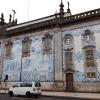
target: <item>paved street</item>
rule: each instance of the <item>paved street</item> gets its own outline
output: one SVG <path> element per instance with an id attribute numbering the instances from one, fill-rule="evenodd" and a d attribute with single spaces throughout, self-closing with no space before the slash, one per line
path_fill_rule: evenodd
<path id="1" fill-rule="evenodd" d="M 41 96 L 38 98 L 30 97 L 32 98 L 23 97 L 13 96 L 15 97 L 10 97 L 6 94 L 0 94 L 0 100 L 54 100 L 52 99 L 59 100 L 95 100 L 93 99 L 89 99 L 75 98 L 69 98 L 69 97 L 67 98 L 63 97 L 65 98 L 61 97 L 63 98 L 59 97 L 49 97 Z"/>

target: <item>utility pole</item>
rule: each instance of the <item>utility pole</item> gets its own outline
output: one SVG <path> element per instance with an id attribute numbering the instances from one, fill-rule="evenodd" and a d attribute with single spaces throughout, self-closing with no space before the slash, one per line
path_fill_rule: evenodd
<path id="1" fill-rule="evenodd" d="M 28 20 L 29 22 L 29 18 L 30 10 L 30 0 L 28 0 Z"/>

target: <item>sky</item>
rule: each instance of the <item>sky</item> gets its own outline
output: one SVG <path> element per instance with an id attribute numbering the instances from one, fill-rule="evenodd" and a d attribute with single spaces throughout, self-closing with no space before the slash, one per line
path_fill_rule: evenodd
<path id="1" fill-rule="evenodd" d="M 44 17 L 55 14 L 56 11 L 59 12 L 59 5 L 61 1 L 61 0 L 0 0 L 0 13 L 4 13 L 5 21 L 8 22 L 9 18 L 9 14 L 13 14 L 12 10 L 15 10 L 16 12 L 15 18 L 19 19 L 18 20 L 18 23 L 21 23 L 26 22 L 32 20 L 33 20 Z M 64 9 L 65 13 L 67 10 L 67 2 L 71 3 L 70 4 L 70 7 L 72 15 L 75 14 L 91 10 L 95 9 L 100 8 L 100 0 L 62 0 L 64 5 L 65 6 Z"/>

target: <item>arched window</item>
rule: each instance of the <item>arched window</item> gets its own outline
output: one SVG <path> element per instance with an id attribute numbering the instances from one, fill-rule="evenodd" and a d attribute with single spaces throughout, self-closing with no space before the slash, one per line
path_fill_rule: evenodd
<path id="1" fill-rule="evenodd" d="M 87 42 L 92 41 L 93 37 L 93 33 L 89 30 L 85 30 L 85 32 L 83 36 L 84 36 L 84 41 Z"/>
<path id="2" fill-rule="evenodd" d="M 31 39 L 30 41 L 29 37 L 25 37 L 23 41 L 22 42 L 22 57 L 25 57 L 30 56 L 30 51 Z"/>
<path id="3" fill-rule="evenodd" d="M 12 48 L 13 42 L 9 41 L 5 44 L 5 57 L 11 57 L 12 53 Z"/>
<path id="4" fill-rule="evenodd" d="M 52 50 L 52 36 L 50 34 L 46 34 L 43 38 L 42 40 L 43 48 L 43 53 L 46 54 L 53 53 L 51 52 Z"/>
<path id="5" fill-rule="evenodd" d="M 71 34 L 67 34 L 66 36 L 65 34 L 64 40 L 64 44 L 67 45 L 71 44 L 73 40 L 73 38 Z"/>

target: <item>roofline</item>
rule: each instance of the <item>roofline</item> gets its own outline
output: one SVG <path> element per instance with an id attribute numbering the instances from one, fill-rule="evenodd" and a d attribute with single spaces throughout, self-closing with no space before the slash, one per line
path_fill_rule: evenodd
<path id="1" fill-rule="evenodd" d="M 20 23 L 15 26 L 8 27 L 8 29 L 12 27 L 15 27 L 21 25 L 30 23 L 34 23 L 36 21 L 40 21 L 47 18 L 54 17 L 54 15 L 51 15 L 44 17 L 33 20 L 21 23 Z"/>
<path id="2" fill-rule="evenodd" d="M 6 35 L 14 34 L 13 35 L 16 33 L 19 33 L 28 31 L 32 31 L 40 29 L 45 29 L 47 26 L 47 28 L 51 28 L 51 27 L 53 28 L 58 26 L 62 27 L 61 26 L 63 27 L 65 25 L 69 26 L 67 25 L 74 23 L 74 24 L 76 23 L 77 25 L 77 22 L 80 22 L 85 20 L 88 21 L 91 19 L 94 20 L 94 18 L 98 17 L 99 19 L 100 15 L 100 8 L 92 10 L 86 12 L 80 13 L 66 17 L 61 18 L 57 16 L 59 16 L 59 15 L 58 13 L 56 18 L 55 14 L 53 15 L 52 15 L 45 17 L 30 21 L 29 22 L 21 23 L 17 25 L 12 27 L 8 27 L 6 30 L 5 36 Z M 48 18 L 52 17 L 51 18 L 51 19 Z M 36 22 L 36 23 L 33 22 L 37 21 Z M 23 27 L 18 27 L 21 26 Z M 52 18 L 53 17 L 55 18 Z M 45 20 L 46 19 L 48 20 Z M 86 20 L 87 19 L 89 20 Z M 41 21 L 42 20 L 44 21 Z"/>

